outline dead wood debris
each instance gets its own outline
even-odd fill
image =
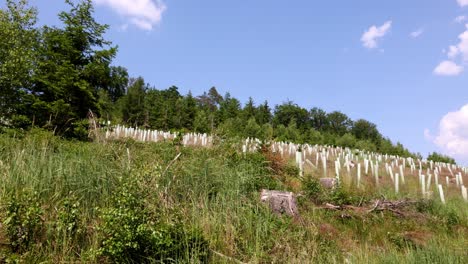
[[[368,213],[386,211],[390,211],[396,215],[404,217],[409,215],[404,209],[408,206],[417,202],[415,201],[406,199],[404,200],[400,200],[392,201],[384,199],[378,199],[373,201],[372,206],[367,207],[365,206],[339,205],[341,206],[330,204],[332,203],[328,203],[318,208],[338,211],[345,210],[349,210],[360,213],[365,214],[363,213]]]

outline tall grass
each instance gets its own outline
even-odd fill
[[[333,211],[321,209],[308,194],[299,198],[300,217],[294,218],[272,214],[268,207],[259,202],[259,189],[264,188],[307,193],[307,186],[286,163],[283,170],[277,170],[267,155],[259,153],[241,154],[237,142],[225,142],[209,148],[185,148],[172,143],[140,143],[129,141],[98,143],[65,141],[46,132],[35,131],[20,137],[0,135],[0,261],[46,262],[53,263],[70,261],[107,263],[117,261],[111,247],[104,248],[110,234],[127,236],[125,241],[136,243],[135,255],[126,255],[121,258],[129,262],[133,257],[145,262],[157,262],[164,255],[146,256],[136,249],[145,246],[157,253],[159,248],[176,253],[178,262],[251,263],[467,263],[468,205],[460,199],[450,199],[446,206],[435,200],[420,200],[408,209],[408,216],[404,217],[388,212],[361,213],[350,211]],[[409,178],[397,196],[389,186],[375,191],[371,178],[368,182],[363,176],[363,187],[357,189],[353,183],[344,184],[339,194],[326,194],[323,199],[339,199],[346,203],[365,204],[384,195],[389,199],[407,197],[419,199],[410,189],[419,183]],[[37,212],[40,216],[37,226],[30,225],[35,235],[31,237],[31,243],[23,250],[13,250],[11,238],[12,201],[17,201],[20,217],[14,218],[20,223],[27,222],[35,216],[30,212]],[[205,253],[193,249],[193,239],[207,242],[210,258],[199,257]],[[310,170],[305,177],[320,177],[321,173]],[[164,240],[155,240],[151,232],[159,233]],[[37,201],[39,209],[29,201]],[[142,237],[138,230],[146,232]],[[138,215],[142,220],[131,218]],[[112,218],[122,222],[113,223]]]

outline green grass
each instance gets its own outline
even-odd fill
[[[32,263],[87,262],[95,263],[128,262],[158,262],[169,256],[182,263],[210,262],[215,263],[234,263],[238,261],[252,263],[365,263],[468,263],[468,204],[457,197],[449,197],[446,206],[436,200],[421,200],[406,209],[409,216],[402,217],[387,211],[383,212],[362,213],[353,211],[333,211],[319,208],[319,202],[365,203],[384,194],[389,199],[409,197],[417,200],[417,180],[407,177],[408,182],[397,196],[388,185],[375,191],[372,177],[363,177],[363,188],[359,189],[352,184],[344,184],[340,194],[313,189],[310,195],[321,195],[319,200],[307,196],[299,197],[300,218],[278,217],[259,201],[259,190],[263,188],[303,192],[307,185],[294,175],[294,170],[286,169],[280,173],[270,169],[269,160],[259,153],[244,155],[238,153],[239,146],[234,142],[225,142],[210,148],[185,148],[169,143],[140,143],[129,141],[99,143],[66,141],[41,131],[35,131],[19,136],[0,135],[0,261]],[[322,172],[306,171],[312,177],[320,177]],[[209,257],[205,257],[204,246],[209,247]]]

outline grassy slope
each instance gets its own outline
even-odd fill
[[[0,135],[0,238],[0,260],[13,259],[31,262],[89,261],[94,262],[110,261],[97,254],[103,238],[99,228],[102,224],[101,210],[113,206],[114,197],[121,191],[122,180],[136,179],[137,192],[142,194],[142,203],[146,210],[166,223],[180,222],[187,228],[199,228],[213,251],[243,262],[260,263],[341,263],[347,260],[352,263],[468,263],[468,205],[458,198],[452,198],[445,207],[436,201],[420,201],[406,210],[407,216],[402,217],[389,212],[332,211],[318,208],[310,199],[320,195],[322,202],[337,202],[336,195],[315,191],[311,197],[305,196],[299,199],[301,217],[294,219],[287,217],[277,217],[258,201],[260,188],[302,191],[305,185],[295,175],[295,169],[280,163],[281,170],[272,170],[271,160],[260,154],[249,154],[245,157],[239,154],[239,145],[227,143],[207,149],[177,147],[169,143],[143,144],[131,141],[100,144],[64,141],[43,133],[34,133],[19,139]],[[36,225],[40,227],[27,247],[14,253],[7,232],[8,206],[15,197],[20,201],[24,197],[34,197],[41,210],[41,219]],[[351,203],[364,203],[383,194],[399,199],[388,189],[376,192],[371,188],[357,190],[346,185],[340,193]],[[63,210],[71,203],[76,211],[67,211],[67,216],[72,215],[78,232],[72,236],[62,235],[57,223],[63,222]],[[212,254],[211,263],[234,262],[228,258]],[[319,172],[309,171],[311,177],[318,176]],[[171,162],[179,152],[183,153],[176,161]],[[187,256],[180,258],[189,261]]]

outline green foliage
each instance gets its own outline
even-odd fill
[[[336,205],[359,205],[359,204],[367,202],[369,199],[369,195],[363,192],[358,190],[345,188],[342,184],[338,184],[338,186],[333,189],[329,192],[327,194],[327,200]]]
[[[331,189],[324,188],[321,184],[317,178],[311,177],[306,177],[302,183],[302,188],[305,195],[315,203],[321,204],[322,203],[330,203],[337,206],[346,205],[356,205],[361,202],[368,200],[366,195],[356,192],[354,192],[346,188],[342,184],[338,184],[338,185]]]
[[[316,203],[359,205],[369,208],[374,203],[369,200],[380,198],[380,192],[366,186],[361,190],[344,183],[335,190],[323,189],[313,176],[315,171],[306,172],[304,181],[297,179],[297,170],[290,175],[284,175],[283,169],[271,170],[274,157],[268,157],[266,152],[241,154],[239,140],[227,138],[210,148],[192,148],[176,146],[169,143],[140,143],[133,140],[101,143],[70,141],[54,136],[51,132],[37,129],[30,132],[0,134],[0,201],[0,216],[2,220],[0,227],[0,262],[22,262],[27,263],[46,262],[159,263],[224,263],[230,261],[227,257],[249,263],[340,263],[348,260],[353,263],[417,263],[421,260],[431,263],[466,263],[467,204],[460,198],[447,195],[447,205],[434,200],[422,200],[400,209],[406,216],[396,215],[390,210],[367,212],[344,207],[340,210],[317,209]],[[280,217],[272,213],[268,207],[259,201],[259,191],[263,189],[303,191],[304,199],[299,199],[298,207],[300,216],[296,218]],[[19,246],[15,250],[9,243],[16,240]],[[179,152],[183,154],[174,162],[170,163]],[[407,186],[413,186],[408,176]]]
[[[210,126],[211,122],[208,115],[204,110],[201,110],[197,112],[193,123],[194,129],[195,132],[202,133],[206,133],[210,131]]]
[[[368,140],[375,143],[380,141],[382,137],[378,130],[376,125],[368,121],[363,119],[359,119],[353,123],[353,125],[351,129],[351,132],[357,139],[362,140]]]
[[[131,125],[135,127],[141,126],[145,123],[146,117],[145,109],[144,105],[145,101],[145,97],[147,96],[146,92],[148,88],[145,83],[143,78],[140,77],[134,80],[131,80],[128,88],[127,95],[122,98],[122,114],[124,122]]]
[[[49,122],[50,127],[55,129],[58,133],[66,131],[75,120],[85,118],[89,110],[97,112],[99,109],[97,95],[98,90],[105,88],[104,80],[108,80],[110,72],[109,65],[116,53],[116,48],[112,47],[107,48],[110,44],[102,38],[108,26],[97,23],[92,16],[94,10],[91,0],[86,0],[75,4],[70,1],[66,1],[70,7],[69,12],[60,12],[59,17],[64,25],[64,29],[53,27],[44,27],[42,34],[42,42],[39,50],[40,54],[34,79],[35,83],[30,90],[29,99],[32,111],[27,112],[30,117],[35,119],[37,125],[42,126]]]
[[[302,188],[304,192],[304,193],[308,198],[313,200],[314,202],[318,203],[321,201],[323,194],[323,190],[319,180],[313,177],[306,177],[302,184]]]
[[[400,233],[396,233],[388,232],[387,235],[388,240],[393,244],[400,250],[410,248],[416,248],[416,244],[411,240],[406,237],[402,234]]]
[[[135,180],[129,179],[120,179],[119,189],[112,198],[112,207],[103,209],[101,215],[102,224],[99,228],[103,238],[101,246],[97,254],[108,258],[113,262],[124,263],[149,263],[155,261],[161,262],[176,261],[183,259],[191,259],[193,255],[201,262],[207,262],[209,258],[208,243],[200,232],[195,229],[187,231],[184,226],[179,223],[171,224],[166,224],[156,215],[151,214],[144,205],[144,197]]]
[[[328,129],[332,131],[336,134],[340,136],[341,136],[349,132],[352,126],[353,122],[347,115],[339,111],[335,111],[328,114],[327,113],[328,124],[329,122],[329,127]]]
[[[38,31],[35,27],[37,16],[37,9],[28,6],[28,1],[24,0],[6,0],[6,9],[0,9],[0,41],[0,113],[2,113],[0,120],[0,125],[5,125],[6,121],[23,109],[22,100],[25,94],[23,88],[30,87],[32,80],[32,75],[37,56],[38,36]],[[25,124],[24,119],[17,125],[18,118],[17,116],[11,125],[21,127]]]
[[[329,120],[325,111],[319,108],[315,107],[309,111],[309,114],[312,128],[318,131],[323,131],[329,127]]]
[[[297,177],[299,174],[299,168],[294,164],[286,164],[283,169],[283,173],[290,176]]]
[[[72,237],[84,231],[81,228],[79,220],[80,212],[79,208],[80,204],[76,199],[67,198],[62,202],[62,206],[59,208],[57,221],[56,224],[56,231],[57,233],[66,237]]]
[[[336,140],[336,145],[350,148],[354,148],[356,145],[356,139],[352,134],[348,133],[346,133]]]
[[[36,194],[22,194],[19,198],[13,197],[8,202],[6,212],[6,218],[3,223],[6,227],[6,231],[12,251],[20,253],[27,251],[30,247],[40,235],[42,224],[42,218],[41,220],[42,211]]]
[[[264,138],[262,129],[256,122],[254,117],[250,117],[248,120],[247,124],[245,126],[244,135],[251,138],[255,138],[262,139]]]
[[[279,125],[288,126],[292,123],[296,123],[299,129],[303,129],[307,128],[307,125],[309,120],[309,116],[307,110],[298,106],[291,101],[289,101],[283,104],[279,105],[278,104],[275,108],[273,122],[275,125]]]
[[[459,210],[450,205],[445,205],[440,203],[433,200],[426,200],[422,199],[417,201],[416,206],[416,211],[423,213],[428,213],[434,216],[436,221],[448,231],[453,232],[458,225],[463,225],[468,224],[467,213]]]
[[[455,159],[449,156],[437,153],[438,152],[432,152],[434,153],[429,154],[427,158],[427,160],[437,162],[441,162],[451,164],[456,164]]]

